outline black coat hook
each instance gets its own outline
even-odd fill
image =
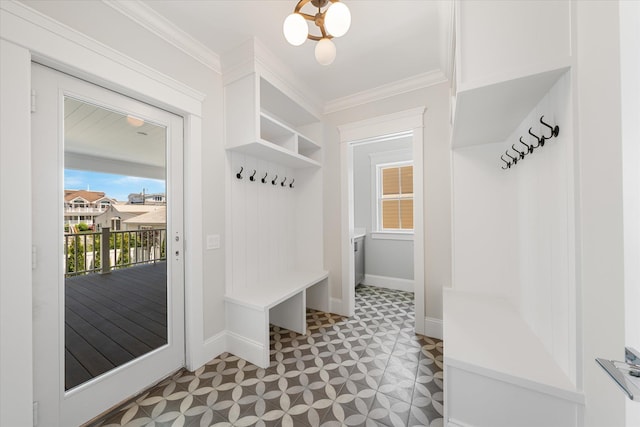
[[[522,152],[518,151],[515,147],[515,144],[512,144],[512,148],[517,154],[518,152],[519,157],[521,160],[524,159],[526,152]]]
[[[255,181],[256,170],[254,169],[253,173],[250,177],[250,181]]]
[[[551,131],[551,136],[549,137],[546,138],[549,139],[553,137],[557,137],[559,134],[559,126],[552,127],[552,126],[543,121],[544,116],[541,116],[540,121],[540,123],[544,125],[550,129]]]
[[[503,157],[503,155],[501,155],[501,159],[504,163],[505,161],[506,167],[502,166],[502,169],[505,170],[510,168],[511,166],[511,162],[506,161]]]
[[[281,186],[284,187],[287,180],[286,176],[282,182],[281,181]]]
[[[276,185],[276,180],[277,182],[278,175],[276,175],[272,181],[272,183],[271,181],[272,185]]]
[[[240,172],[237,173],[236,176],[237,179],[241,179],[243,178],[242,176],[243,168],[242,166]]]
[[[533,148],[544,147],[545,141],[545,137],[539,137],[531,132],[532,128],[530,128],[528,132],[529,134],[535,138],[536,138],[537,142],[537,145],[534,146],[532,145]]]
[[[520,140],[518,141],[526,147],[527,147],[527,153],[529,154],[533,153],[534,149],[533,145],[529,145],[524,142],[521,135]]]
[[[290,188],[294,188],[294,186],[295,178],[294,178],[289,185]]]
[[[508,150],[506,150],[505,153],[508,157],[512,159],[512,165],[517,165],[518,159],[517,157],[513,157],[509,155]]]
[[[264,177],[261,180],[261,181],[263,184],[266,183],[268,174],[268,172],[266,172]]]

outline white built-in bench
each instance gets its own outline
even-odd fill
[[[579,410],[584,404],[584,396],[568,378],[520,316],[512,305],[505,300],[493,296],[474,294],[447,289],[443,292],[444,334],[444,351],[445,425],[452,426],[476,425],[481,426],[513,425],[532,426],[567,426],[576,425]]]
[[[302,334],[306,334],[306,307],[323,311],[329,311],[328,271],[318,271],[316,272],[289,272],[276,278],[267,280],[249,288],[234,290],[225,296],[228,347],[230,352],[262,368],[267,368],[270,362],[269,351],[269,323]]]

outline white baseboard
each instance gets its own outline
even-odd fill
[[[264,355],[265,349],[263,345],[255,341],[248,339],[230,331],[226,331],[226,350],[232,354],[250,362],[258,366],[264,366]]]
[[[209,338],[204,342],[203,349],[203,355],[206,363],[210,361],[221,354],[227,351],[227,332],[228,331],[224,330],[220,332]]]
[[[375,275],[365,274],[365,277],[362,283],[365,285],[379,287],[409,292],[414,292],[414,282],[413,280],[397,278],[385,276],[381,276]]]
[[[436,338],[442,340],[443,338],[443,320],[435,318],[425,317],[424,322],[424,329],[425,333],[424,335],[429,337]]]

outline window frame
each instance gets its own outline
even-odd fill
[[[408,229],[386,229],[382,227],[382,202],[385,198],[382,192],[382,170],[388,168],[399,168],[407,166],[414,167],[413,159],[379,159],[380,161],[374,162],[372,156],[372,174],[375,180],[375,186],[372,186],[372,212],[375,217],[372,221],[371,239],[402,240],[413,240],[414,234],[414,228]],[[386,197],[386,201],[390,199],[397,200],[415,200],[413,192],[410,198],[400,196],[396,198]],[[415,207],[411,214],[413,215],[415,211]]]

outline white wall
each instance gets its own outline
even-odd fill
[[[372,204],[372,194],[375,190],[375,177],[372,177],[372,161],[371,154],[382,154],[389,151],[407,150],[407,160],[411,159],[412,138],[406,138],[394,140],[369,143],[356,146],[353,150],[354,209],[354,228],[365,228],[367,236],[365,240],[365,274],[395,278],[407,279],[412,280],[414,271],[413,260],[413,242],[408,240],[371,239],[371,232],[375,227],[375,211]]]
[[[622,151],[620,121],[620,96],[619,17],[618,2],[592,1],[588,2],[575,2],[575,42],[576,68],[573,92],[576,109],[577,198],[577,271],[581,294],[578,322],[581,335],[583,386],[587,402],[584,415],[584,426],[621,426],[625,424],[625,397],[615,384],[593,360],[597,357],[620,360],[624,357],[624,328],[625,324],[622,207]]]
[[[427,317],[442,319],[442,287],[451,285],[451,230],[450,166],[449,83],[441,83],[433,86],[326,115],[327,127],[325,134],[324,197],[325,263],[326,269],[330,271],[331,297],[342,298],[341,283],[341,209],[346,208],[341,206],[340,169],[340,140],[336,126],[426,105],[424,133],[424,179],[425,255],[425,313]]]
[[[515,303],[525,321],[542,342],[544,346],[567,376],[575,385],[576,377],[575,358],[576,354],[575,321],[574,241],[573,176],[573,133],[570,106],[571,76],[567,73],[553,86],[549,92],[523,121],[506,143],[505,149],[520,137],[526,135],[530,126],[535,135],[550,135],[549,130],[540,124],[539,119],[544,115],[545,122],[559,125],[561,130],[559,136],[550,140],[510,171],[517,180],[516,196],[518,200],[519,294]],[[525,141],[531,143],[534,138],[528,137]]]
[[[620,2],[621,81],[622,97],[623,188],[624,206],[625,315],[625,344],[640,351],[640,280],[640,212],[640,120],[640,53],[640,2]],[[627,399],[627,418],[626,422],[628,426],[640,426],[640,404]]]

